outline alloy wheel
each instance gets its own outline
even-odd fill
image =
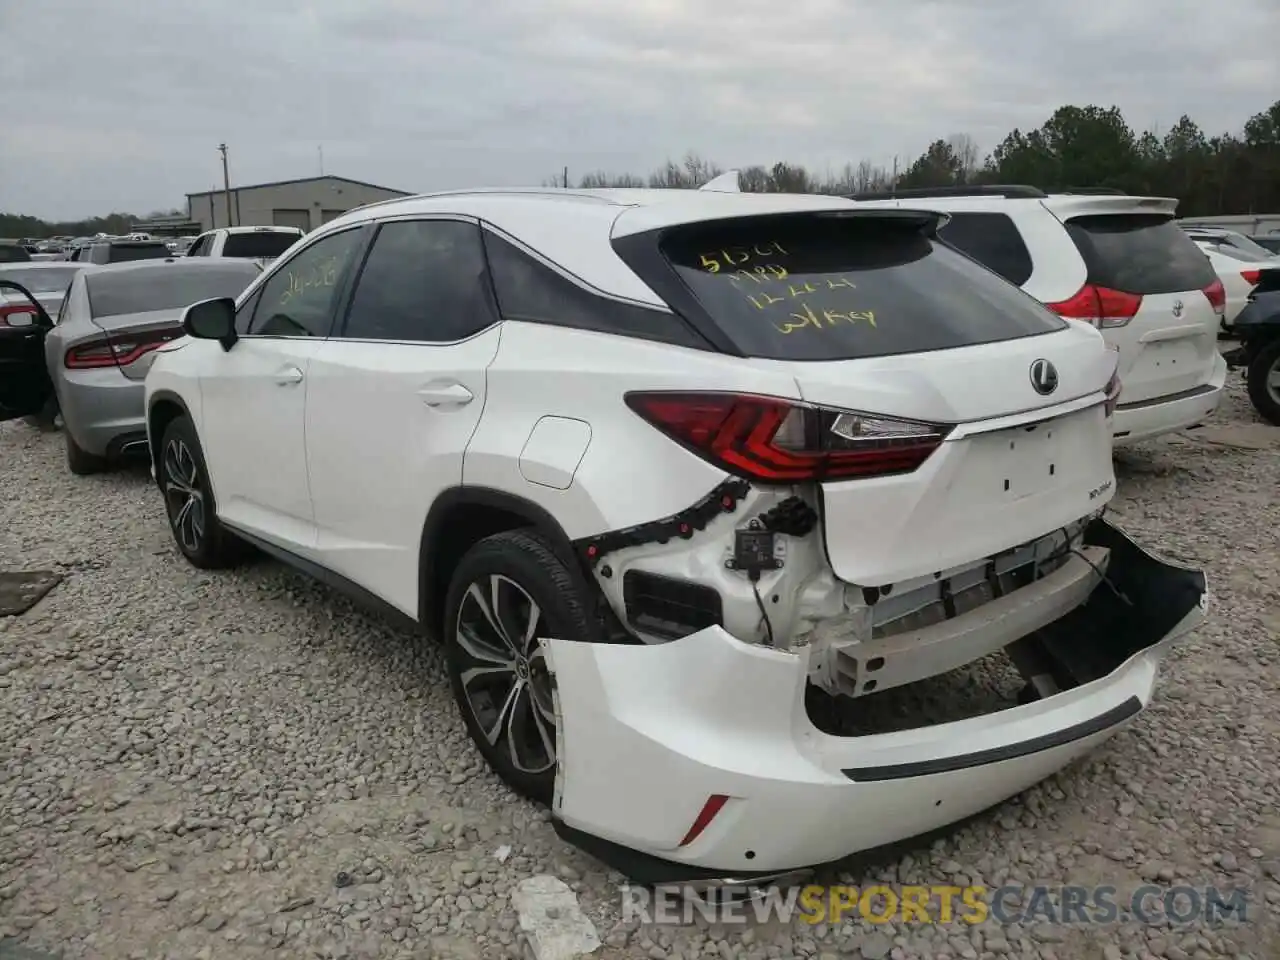
[[[540,607],[523,587],[506,576],[495,574],[469,585],[459,605],[456,623],[456,647],[461,661],[459,673],[467,705],[490,747],[505,751],[514,769],[533,776],[551,770],[556,764],[555,714],[551,688],[551,676],[538,634],[547,628]]]
[[[199,469],[190,448],[181,438],[175,438],[167,445],[163,460],[163,478],[164,492],[172,529],[183,548],[192,553],[199,551],[205,530],[205,515],[203,494],[199,486]]]

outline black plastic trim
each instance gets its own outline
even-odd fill
[[[234,524],[220,518],[221,524],[240,538],[267,554],[320,583],[346,596],[356,603],[390,622],[397,627],[416,634],[420,631],[418,622],[381,598],[350,580],[315,563],[243,530]]]
[[[419,566],[419,622],[430,627],[435,627],[437,617],[442,611],[437,610],[431,587],[437,578],[437,546],[442,528],[451,512],[458,507],[487,507],[517,516],[560,548],[566,557],[573,558],[575,554],[572,542],[554,516],[541,506],[517,495],[493,488],[469,485],[462,485],[446,489],[438,495],[432,504],[425,520],[420,543]]]
[[[1128,411],[1158,406],[1212,393],[1219,389],[1207,384],[1203,384],[1194,388],[1177,393],[1125,404],[1119,404],[1117,409],[1121,411]]]
[[[1142,702],[1137,696],[1133,696],[1122,703],[1099,715],[1072,726],[1032,739],[972,753],[911,763],[843,769],[842,773],[854,782],[874,782],[930,776],[998,763],[1027,756],[1062,746],[1106,730],[1130,719],[1142,711]]]
[[[987,196],[1030,199],[1045,199],[1050,195],[1036,187],[1028,185],[971,185],[960,186],[913,188],[885,191],[866,191],[847,195],[848,199],[859,201],[872,201],[898,199]]]
[[[719,514],[735,512],[739,503],[751,489],[751,484],[742,478],[730,477],[719,484],[709,493],[687,509],[668,517],[574,541],[573,546],[587,569],[593,568],[608,554],[621,549],[653,543],[663,543],[675,539],[690,539],[694,532],[702,530]]]
[[[156,407],[162,402],[170,402],[179,407],[183,415],[192,420],[189,408],[182,397],[174,391],[163,389],[156,391],[150,396],[145,421],[148,438],[148,455],[156,474],[158,483],[159,475],[159,464],[157,460],[157,447],[161,438],[157,435],[152,435],[153,416]]]

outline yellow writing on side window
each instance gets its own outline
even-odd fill
[[[703,252],[699,258],[700,265],[709,273],[719,273],[723,270],[731,271],[753,261],[778,255],[787,256],[787,252],[777,241],[747,246],[738,246]]]
[[[824,330],[844,323],[855,324],[862,322],[868,323],[873,329],[877,326],[874,311],[839,311],[827,309],[816,312],[807,302],[796,312],[790,314],[789,319],[780,324],[774,323],[781,334],[789,334],[801,329]]]
[[[304,272],[296,273],[291,269],[287,271],[288,285],[279,300],[279,305],[283,307],[310,288],[327,288],[336,285],[339,269],[337,257],[330,257]]]

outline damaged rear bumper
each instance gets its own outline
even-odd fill
[[[1107,522],[1098,519],[1086,530],[1086,543],[1110,551],[1106,572],[1085,603],[1019,642],[1061,691],[1021,706],[958,721],[896,732],[847,737],[824,733],[812,723],[805,707],[808,649],[790,652],[741,642],[717,626],[665,644],[639,646],[546,641],[557,690],[559,767],[553,818],[558,833],[640,883],[760,881],[931,832],[996,804],[1038,782],[1111,736],[1151,701],[1159,663],[1174,641],[1203,622],[1209,596],[1204,573],[1156,559]],[[692,840],[687,837],[714,796],[718,810]]]

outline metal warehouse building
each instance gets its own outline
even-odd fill
[[[284,225],[310,231],[358,206],[411,195],[406,192],[337,176],[322,176],[310,178],[234,187],[228,191],[218,190],[187,195],[188,214],[191,221],[198,223],[201,231],[228,226]]]

